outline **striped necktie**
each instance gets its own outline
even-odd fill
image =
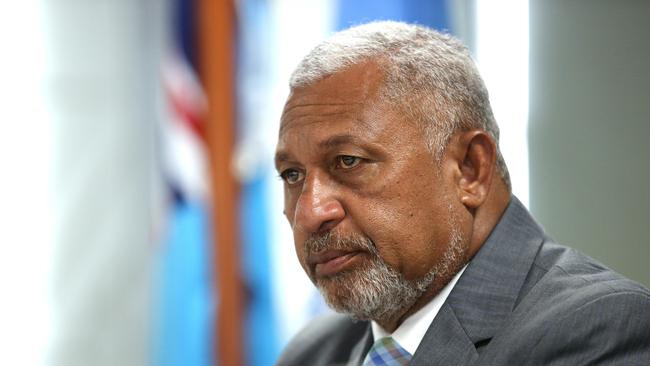
[[[401,366],[408,365],[412,357],[413,356],[404,349],[391,337],[384,337],[375,342],[369,351],[364,361],[363,366]]]

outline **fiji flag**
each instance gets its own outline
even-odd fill
[[[161,164],[168,198],[158,278],[158,307],[155,311],[155,321],[153,353],[154,364],[164,366],[212,366],[213,327],[215,314],[211,262],[212,257],[209,220],[208,191],[205,136],[203,122],[206,106],[205,97],[194,70],[193,2],[188,0],[177,0],[171,10],[172,28],[170,32],[173,36],[167,48],[168,52],[163,62],[162,78],[167,112],[161,122],[160,139]]]

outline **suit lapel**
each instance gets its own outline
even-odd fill
[[[413,365],[450,364],[467,364],[477,359],[478,355],[475,345],[486,344],[493,337],[513,311],[530,268],[544,238],[543,231],[517,199],[513,197],[502,218],[482,247],[469,264],[430,327],[414,356]]]
[[[468,337],[449,304],[445,303],[441,308],[432,324],[427,331],[413,357],[410,364],[412,366],[437,365],[456,365],[467,364],[478,358],[478,354],[473,344]]]
[[[351,352],[349,360],[347,363],[348,366],[357,366],[361,365],[361,364],[372,345],[373,341],[372,333],[369,321],[367,323],[367,328],[365,332],[358,343],[354,347]]]

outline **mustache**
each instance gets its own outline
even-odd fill
[[[358,234],[352,234],[344,236],[334,231],[328,231],[324,233],[317,233],[310,235],[304,243],[303,247],[306,255],[321,252],[327,250],[362,251],[365,251],[374,254],[378,254],[375,246],[371,239],[365,236]]]

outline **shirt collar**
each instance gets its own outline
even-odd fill
[[[428,328],[435,318],[437,314],[467,266],[466,264],[433,299],[423,307],[403,321],[397,329],[391,334],[387,332],[378,324],[374,321],[371,322],[372,333],[375,341],[384,337],[392,337],[398,344],[412,355],[415,353]]]

